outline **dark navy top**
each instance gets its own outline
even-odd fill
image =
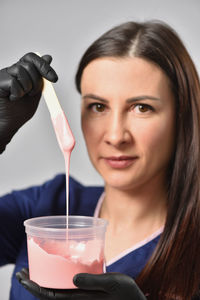
[[[32,295],[19,284],[14,274],[24,267],[28,267],[27,249],[25,229],[23,223],[27,219],[40,216],[57,215],[65,215],[66,211],[65,180],[65,175],[61,174],[50,180],[40,186],[31,187],[27,189],[13,192],[0,198],[0,265],[15,264],[15,268],[12,277],[12,284],[10,294],[10,300],[36,300],[36,298]],[[160,234],[158,234],[133,249],[129,249],[120,256],[108,263],[106,267],[106,272],[119,272],[124,273],[134,278],[137,276],[144,266],[159,240]],[[103,192],[103,187],[85,187],[70,177],[69,188],[69,214],[74,215],[93,216],[99,199]]]

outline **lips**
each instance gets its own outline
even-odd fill
[[[138,157],[128,156],[113,156],[109,157],[105,157],[103,158],[107,165],[108,165],[113,168],[117,169],[121,169],[126,168],[133,164],[133,163],[136,159]]]

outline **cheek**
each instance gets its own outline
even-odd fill
[[[138,130],[138,142],[143,149],[142,149],[150,158],[153,162],[154,157],[157,162],[159,159],[168,162],[172,156],[174,149],[174,138],[175,140],[174,134],[175,130],[174,129],[174,125],[173,121],[169,122],[169,120],[162,119],[162,121],[158,120],[149,124],[144,128],[140,127],[140,130]]]
[[[88,152],[94,148],[92,147],[97,147],[97,144],[100,139],[102,131],[102,122],[96,122],[95,120],[95,125],[93,121],[86,116],[82,116],[81,123],[82,131],[85,139],[86,145],[88,149]]]

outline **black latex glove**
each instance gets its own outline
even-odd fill
[[[22,285],[32,294],[39,299],[44,300],[57,300],[61,299],[66,300],[95,300],[146,300],[146,298],[139,288],[136,284],[134,280],[128,276],[120,273],[108,273],[96,275],[84,273],[77,274],[74,278],[74,283],[79,289],[58,290],[60,289],[50,289],[41,287],[34,282],[29,279],[29,274],[27,269],[22,269],[20,272],[16,273],[17,278]]]
[[[21,58],[17,63],[7,68],[0,70],[0,154],[4,151],[6,146],[10,141],[19,128],[33,116],[38,106],[41,95],[41,91],[43,86],[42,76],[50,81],[56,82],[58,78],[56,73],[50,66],[51,60],[52,60],[51,56],[47,55],[40,57],[33,53],[28,53]]]

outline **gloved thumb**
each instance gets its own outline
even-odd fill
[[[80,273],[76,275],[75,275],[73,280],[75,285],[79,288],[89,290],[96,290],[105,292],[112,297],[109,298],[111,299],[127,299],[146,300],[146,298],[135,282],[132,278],[124,274],[118,273],[93,274],[84,273]]]

